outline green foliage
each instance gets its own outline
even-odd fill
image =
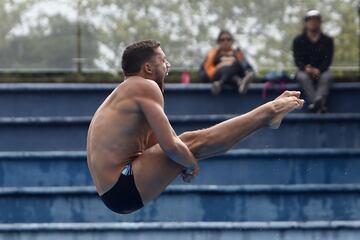
[[[0,63],[1,68],[19,68],[52,69],[70,69],[74,68],[74,58],[76,58],[76,34],[75,36],[76,25],[60,15],[54,15],[56,16],[46,17],[49,26],[41,26],[41,25],[30,28],[29,34],[9,38],[0,50],[1,52]],[[83,39],[82,50],[86,53],[84,57],[89,59],[93,59],[98,56],[97,40],[93,38],[93,30],[91,26],[84,24],[82,26]],[[88,67],[93,68],[95,63],[91,62],[85,62]]]
[[[80,13],[83,32],[83,52],[88,60],[88,67],[100,66],[105,69],[120,70],[120,56],[125,46],[135,41],[152,38],[160,41],[170,61],[174,67],[196,67],[200,64],[208,50],[215,45],[215,38],[220,29],[228,29],[235,34],[237,42],[257,66],[262,67],[282,68],[293,64],[291,48],[293,38],[301,32],[303,17],[306,11],[312,9],[318,9],[322,12],[324,19],[324,31],[334,37],[336,49],[334,61],[335,65],[358,65],[358,31],[359,25],[356,7],[358,0],[221,0],[135,0],[131,1],[123,0],[62,0],[73,10]],[[44,0],[18,1],[1,0],[0,5],[0,18],[4,24],[0,24],[0,68],[9,67],[52,67],[72,68],[76,50],[75,27],[76,23],[74,19],[69,19],[67,12],[61,12],[62,16],[44,15],[37,16],[39,24],[32,26],[28,34],[22,35],[12,35],[12,29],[27,24],[21,20],[21,16],[37,5],[48,1]],[[40,22],[46,18],[48,22],[47,27],[42,26]],[[7,56],[11,53],[16,53],[13,58]]]

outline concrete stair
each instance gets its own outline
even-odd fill
[[[323,115],[294,113],[285,118],[280,129],[276,130],[268,129],[263,129],[246,139],[236,146],[236,148],[336,148],[360,148],[360,114],[329,114]],[[4,117],[0,119],[0,143],[0,151],[74,151],[85,150],[86,146],[86,139],[88,127],[91,117],[20,117],[14,118]],[[208,127],[237,115],[184,115],[182,116],[169,116],[172,125],[178,134],[189,131]]]
[[[293,240],[324,239],[328,240],[358,239],[360,233],[360,107],[355,103],[359,102],[360,83],[337,83],[334,88],[329,99],[329,115],[304,114],[305,110],[298,111],[288,116],[279,130],[263,129],[245,140],[226,154],[200,162],[201,174],[192,184],[185,184],[178,178],[161,196],[141,210],[129,215],[120,215],[113,213],[104,206],[95,191],[86,164],[85,144],[87,128],[92,115],[103,100],[117,86],[112,84],[0,84],[0,201],[0,239],[103,239],[200,239]],[[261,99],[262,85],[254,84],[247,95],[241,96],[234,91],[226,90],[219,96],[211,96],[209,84],[167,85],[165,93],[165,108],[177,133],[207,127],[249,110],[277,96],[279,92],[275,89],[269,90],[265,99]],[[295,84],[289,84],[287,88],[295,90],[299,87]]]
[[[51,116],[91,116],[103,100],[112,92],[116,85],[112,84],[0,84],[0,117]],[[278,96],[280,92],[276,89],[272,89],[268,90],[266,99],[262,99],[262,84],[253,84],[246,95],[239,95],[236,91],[226,90],[218,96],[212,96],[209,84],[192,84],[188,85],[172,84],[168,84],[165,90],[165,109],[168,114],[172,115],[215,114],[237,114],[246,112],[257,106]],[[360,113],[360,107],[353,103],[360,101],[360,97],[358,93],[360,90],[360,84],[356,83],[335,83],[329,99],[329,113]],[[298,84],[288,84],[286,89],[293,90],[298,90]]]
[[[360,184],[298,184],[296,185],[234,185],[230,186],[208,185],[183,185],[171,186],[158,198],[137,212],[126,215],[119,215],[107,210],[99,198],[94,188],[89,186],[79,187],[42,187],[2,188],[0,192],[0,222],[6,223],[21,222],[97,222],[120,221],[213,221],[308,221],[355,220],[360,219]],[[16,211],[6,211],[9,209],[16,209]]]
[[[117,240],[156,239],[160,240],[177,239],[188,239],[207,240],[211,239],[228,240],[238,239],[243,240],[267,240],[271,239],[286,240],[319,239],[333,240],[344,239],[355,239],[359,235],[360,221],[319,221],[297,222],[290,221],[282,222],[227,222],[154,222],[150,223],[138,222],[123,223],[119,222],[97,223],[53,223],[7,224],[0,224],[0,239],[6,239],[29,240],[27,239],[40,240],[44,239],[51,240],[57,240],[61,235],[61,239],[68,240],[88,239]]]
[[[221,185],[284,184],[360,184],[360,175],[356,169],[360,169],[360,149],[293,149],[264,149],[258,150],[242,149],[232,150],[223,155],[207,159],[200,162],[201,173],[192,183],[199,186],[208,184]],[[8,187],[63,186],[91,186],[92,182],[86,162],[86,152],[75,152],[64,151],[60,152],[0,152],[0,185]],[[180,178],[172,184],[184,184]]]
[[[292,240],[315,239],[337,240],[340,239],[353,239],[360,234],[359,231],[360,223],[357,221],[319,221],[297,222],[285,221],[287,222],[159,222],[147,223],[139,222],[121,223],[117,222],[101,223],[47,223],[43,224],[39,223],[21,224],[0,224],[0,240],[10,239],[25,240],[31,239],[36,240],[44,239],[57,240],[61,235],[61,239],[67,240],[90,239],[115,240],[154,239],[164,240],[173,239],[189,239],[206,240],[210,239],[231,240],[235,239],[246,240]]]

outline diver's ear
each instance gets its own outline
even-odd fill
[[[151,64],[148,62],[147,61],[144,65],[144,71],[148,74],[152,74],[153,73]]]

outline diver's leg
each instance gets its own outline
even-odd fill
[[[227,120],[209,128],[200,130],[182,133],[179,137],[188,147],[197,159],[201,159],[224,153],[241,140],[252,133],[261,128],[268,126],[275,128],[279,126],[285,114],[297,108],[302,107],[303,101],[299,99],[300,92],[292,92],[286,91],[274,101],[265,104],[243,115]],[[169,158],[167,156],[157,143],[156,145],[148,149],[141,155],[133,161],[133,171],[136,185],[145,204],[157,196],[180,174],[184,167],[176,163]]]

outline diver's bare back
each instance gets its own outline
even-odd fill
[[[145,150],[151,131],[147,122],[144,116],[136,102],[136,98],[140,96],[144,97],[144,80],[148,84],[154,84],[154,82],[139,77],[138,79],[134,78],[130,81],[126,80],[117,87],[108,97],[95,113],[89,128],[87,143],[88,161],[88,165],[98,193],[101,195],[111,188],[115,184],[119,177],[123,166],[127,164],[130,160],[134,159],[138,156]]]

